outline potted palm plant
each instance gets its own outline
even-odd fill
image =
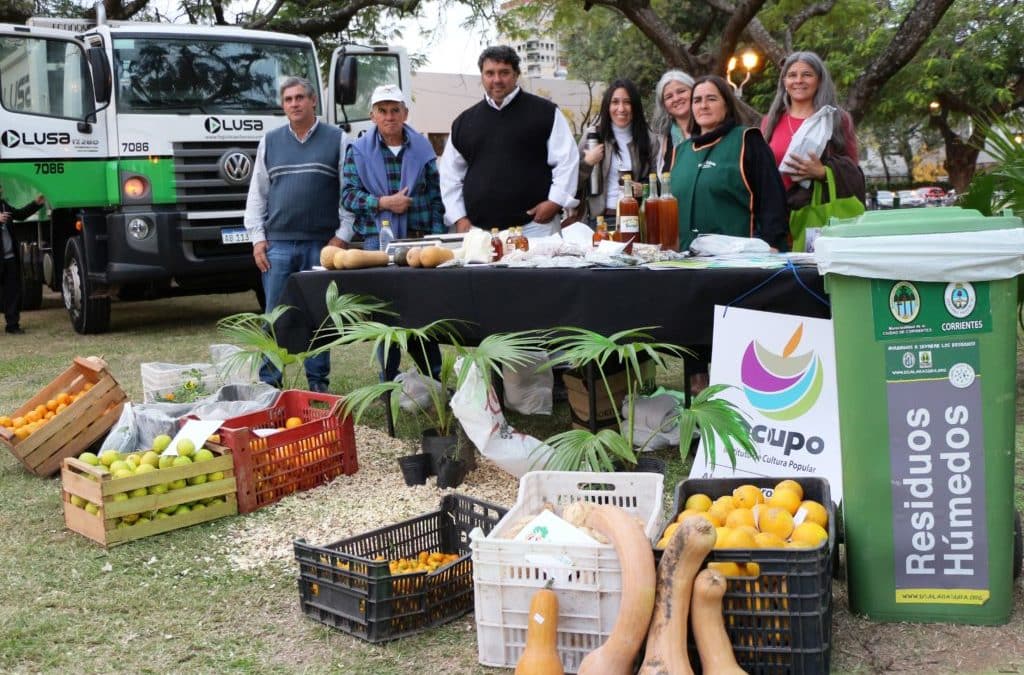
[[[472,449],[467,445],[460,445],[457,422],[450,404],[451,397],[468,375],[470,365],[475,364],[489,387],[494,375],[501,372],[502,367],[521,368],[531,363],[531,356],[543,344],[543,334],[533,331],[489,335],[476,348],[468,348],[462,344],[457,321],[439,320],[418,328],[403,328],[372,321],[361,321],[340,328],[340,344],[371,343],[374,353],[387,353],[394,344],[404,353],[417,348],[424,350],[422,359],[415,360],[421,377],[433,379],[432,373],[424,372],[421,364],[429,363],[424,345],[429,340],[451,345],[451,349],[443,350],[439,373],[434,385],[428,386],[429,400],[425,406],[415,402],[423,452],[433,457],[439,487],[454,487],[461,483],[472,462]],[[403,386],[402,382],[390,381],[363,386],[347,394],[342,408],[358,422],[369,407],[383,398],[391,408],[394,419],[400,415],[399,401]]]
[[[583,429],[574,429],[551,436],[535,451],[546,469],[564,471],[613,471],[618,463],[635,468],[638,460],[634,445],[634,415],[637,395],[643,378],[642,362],[649,359],[657,366],[667,366],[666,358],[680,358],[689,351],[673,344],[654,342],[646,328],[632,329],[605,336],[590,330],[573,327],[555,329],[549,348],[557,354],[547,367],[564,364],[577,369],[595,367],[610,402],[617,402],[605,370],[612,364],[622,364],[625,369],[627,412],[623,418],[616,403],[613,407],[618,427],[594,432]],[[677,424],[679,428],[681,457],[685,459],[689,446],[685,441],[698,431],[709,460],[713,465],[720,443],[735,466],[736,447],[756,458],[756,449],[750,436],[748,423],[742,412],[731,402],[717,397],[727,386],[714,384],[694,397],[688,406],[680,400],[676,407],[676,416],[665,425]],[[646,447],[649,439],[640,446],[640,452]]]

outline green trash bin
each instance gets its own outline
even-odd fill
[[[1017,276],[1024,272],[1024,230],[1018,217],[983,217],[978,212],[955,207],[867,213],[859,219],[832,226],[816,241],[816,254],[832,303],[841,434],[847,578],[851,611],[881,621],[938,621],[977,624],[1005,624],[1012,610],[1015,561],[1014,487]]]

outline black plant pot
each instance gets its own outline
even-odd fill
[[[414,454],[398,458],[398,462],[400,466],[405,483],[409,486],[425,484],[428,476],[430,475],[431,459],[429,455],[419,454]]]
[[[470,469],[475,468],[475,457],[471,443],[467,441],[460,443],[458,435],[454,434],[443,436],[438,435],[436,430],[431,429],[423,432],[421,439],[422,450],[424,454],[429,455],[432,459],[431,475],[436,475],[442,458],[455,458],[464,462]]]
[[[437,467],[437,488],[452,488],[457,487],[462,484],[470,469],[468,463],[460,459],[454,459],[450,457],[443,457]]]
[[[617,471],[630,472],[643,472],[658,473],[664,475],[668,466],[665,461],[656,457],[645,456],[641,455],[638,460],[636,465],[620,464]]]

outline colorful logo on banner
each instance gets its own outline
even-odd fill
[[[821,358],[813,351],[795,355],[803,333],[802,322],[794,332],[780,353],[775,353],[756,340],[751,340],[747,346],[742,357],[740,376],[744,392],[749,403],[767,418],[782,421],[793,420],[805,414],[817,401],[821,393],[824,379]]]

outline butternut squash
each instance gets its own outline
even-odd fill
[[[420,257],[422,249],[422,247],[417,246],[409,248],[406,257],[407,264],[411,267],[421,267]]]
[[[657,581],[657,596],[653,615],[647,635],[647,642],[644,660],[639,671],[640,675],[693,675],[686,644],[687,626],[691,595],[694,579],[704,560],[713,547],[716,539],[716,530],[712,523],[702,516],[688,516],[676,529],[666,547],[658,568]]]
[[[340,247],[328,245],[323,247],[320,253],[320,264],[327,269],[334,269],[334,257],[337,252],[343,250]]]
[[[333,269],[337,269],[339,270],[344,269],[344,262],[350,252],[349,250],[344,249],[340,249],[334,253],[333,261]]]
[[[713,569],[704,569],[695,578],[691,610],[693,625],[693,631],[704,675],[745,675],[745,671],[737,663],[730,639],[725,628],[722,600],[727,586],[726,578],[719,572]]]
[[[579,675],[632,675],[636,657],[641,648],[654,607],[655,597],[655,568],[651,544],[639,522],[618,506],[586,504],[582,509],[585,513],[583,524],[598,531],[611,541],[621,565],[622,587],[619,612],[609,637],[600,647],[586,656],[580,664]]]
[[[532,597],[529,611],[527,635],[525,648],[516,665],[515,675],[564,675],[564,670],[556,647],[557,639],[558,604],[557,596],[551,588],[553,580],[549,578],[545,586],[535,592]]]
[[[358,269],[381,266],[386,266],[389,260],[387,253],[380,251],[370,251],[354,249],[348,251],[343,261],[344,269]]]
[[[427,246],[422,249],[419,256],[421,267],[428,268],[433,268],[443,263],[454,259],[454,252],[450,249],[440,246]]]

